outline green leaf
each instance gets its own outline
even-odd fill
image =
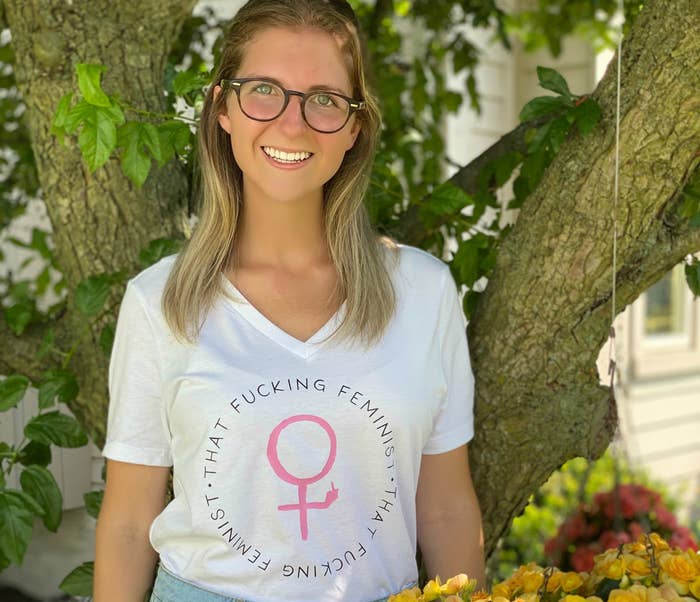
[[[139,261],[142,267],[145,268],[157,262],[162,258],[179,252],[182,247],[182,242],[174,239],[160,238],[149,242],[148,246],[143,249],[139,252]]]
[[[85,315],[90,316],[97,314],[103,307],[109,295],[111,288],[111,279],[106,273],[89,277],[79,283],[75,290],[74,295],[75,304],[78,310]]]
[[[18,490],[0,490],[0,553],[10,561],[16,564],[21,564],[30,540],[33,528],[34,514],[27,506],[22,497],[18,495]]]
[[[80,63],[76,65],[76,71],[78,79],[78,86],[86,102],[99,107],[109,107],[111,103],[109,99],[102,89],[100,80],[102,71],[103,72],[107,69],[104,65]]]
[[[546,166],[546,156],[545,149],[540,148],[537,152],[526,157],[521,168],[521,175],[527,180],[530,190],[533,190],[539,182]]]
[[[22,334],[31,321],[33,316],[33,312],[31,304],[27,303],[25,300],[4,310],[5,320],[12,331],[18,336]]]
[[[57,137],[60,143],[63,144],[64,140],[65,128],[66,119],[71,105],[73,93],[72,92],[68,92],[62,96],[57,105],[52,123],[50,132]]]
[[[473,315],[476,308],[478,302],[482,294],[473,290],[468,290],[463,299],[463,310],[467,319],[470,320]]]
[[[688,285],[695,298],[700,297],[700,261],[696,260],[692,263],[685,266],[685,274]]]
[[[57,397],[59,402],[66,403],[76,398],[78,394],[79,387],[74,375],[72,373],[62,370],[50,370],[45,373],[39,385],[38,392],[38,400],[40,409],[45,409],[54,405]]]
[[[548,131],[548,144],[553,156],[553,154],[557,152],[565,140],[570,129],[571,125],[565,116],[561,116],[551,122],[551,126]]]
[[[565,97],[561,96],[540,96],[529,101],[523,108],[518,118],[524,122],[540,116],[559,111],[564,108],[571,106],[571,101]]]
[[[58,587],[63,591],[72,596],[91,597],[93,593],[94,567],[94,562],[90,561],[82,564],[66,576]]]
[[[5,411],[16,406],[23,398],[29,385],[29,380],[24,376],[15,374],[7,377],[0,384],[0,412]]]
[[[102,502],[104,495],[104,490],[95,490],[85,493],[83,496],[87,513],[94,518],[98,518],[99,512]]]
[[[118,137],[119,146],[123,149],[121,155],[121,162],[122,170],[133,183],[139,188],[143,185],[151,169],[151,160],[144,150],[145,146],[145,141],[142,134],[143,130],[141,122],[132,122],[126,123],[119,128]],[[160,150],[160,142],[158,147]]]
[[[51,251],[48,245],[47,239],[50,233],[33,227],[32,234],[32,238],[29,244],[29,248],[33,249],[39,253],[43,259],[50,260],[51,258]]]
[[[597,102],[590,98],[585,99],[573,108],[573,113],[576,125],[581,134],[585,135],[594,129],[594,128],[598,123],[602,114],[600,106]]]
[[[116,327],[116,325],[113,321],[106,324],[101,331],[99,341],[99,345],[106,357],[110,357],[114,339]]]
[[[116,147],[117,140],[115,123],[107,110],[100,107],[94,107],[92,115],[84,123],[78,138],[78,142],[81,153],[92,173],[107,162],[112,152]]]
[[[554,69],[540,66],[537,66],[537,74],[540,86],[544,88],[571,99],[572,95],[570,91],[567,83],[563,76]]]
[[[610,593],[614,590],[619,588],[620,584],[620,580],[615,580],[607,578],[604,578],[598,585],[595,591],[595,595],[602,598],[603,600],[607,600]]]
[[[40,504],[44,512],[42,519],[47,529],[52,532],[56,532],[62,518],[62,509],[63,499],[59,487],[50,471],[43,467],[35,465],[30,465],[23,470],[20,476],[20,483],[23,490]]]
[[[479,240],[475,237],[461,243],[451,262],[451,267],[456,272],[458,281],[470,287],[482,276],[479,267],[480,261],[478,249],[479,247]]]
[[[25,466],[32,465],[47,466],[50,464],[52,456],[51,453],[51,449],[49,445],[35,441],[30,441],[19,451],[18,458],[20,463]]]
[[[505,184],[511,176],[514,170],[520,163],[523,159],[522,154],[514,152],[509,152],[491,162],[496,184],[499,188]]]
[[[156,160],[161,167],[166,164],[165,156],[161,147],[161,142],[158,129],[156,126],[150,123],[142,123],[142,138],[143,142],[150,152],[152,157]]]
[[[40,359],[44,358],[51,350],[53,347],[55,339],[55,335],[53,329],[49,328],[44,335],[39,349],[37,352],[37,358]]]
[[[173,81],[173,90],[176,95],[180,96],[184,96],[194,91],[202,91],[202,88],[209,83],[210,79],[209,74],[195,72],[189,70],[178,72]]]
[[[162,155],[164,163],[166,163],[173,158],[176,153],[181,155],[185,153],[191,139],[192,135],[188,126],[181,121],[174,120],[170,120],[162,123],[157,126],[160,142]]]
[[[25,427],[24,432],[25,436],[34,441],[47,444],[54,444],[59,446],[72,448],[79,447],[86,445],[88,441],[87,436],[77,421],[70,416],[63,414],[58,411],[54,411],[38,415],[30,420]]]
[[[38,296],[43,296],[46,292],[50,284],[50,270],[48,264],[39,274],[36,279],[36,291]]]
[[[453,214],[460,211],[465,207],[474,203],[473,198],[462,189],[450,181],[446,181],[435,188],[421,208],[422,210],[437,216]]]

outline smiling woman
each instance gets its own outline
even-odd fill
[[[349,3],[339,0],[250,0],[233,21],[202,112],[199,142],[204,188],[200,220],[192,239],[179,255],[165,258],[130,281],[122,304],[110,365],[110,403],[107,442],[102,453],[109,459],[107,486],[98,525],[94,600],[141,600],[151,585],[156,561],[159,565],[152,601],[379,601],[417,582],[416,545],[420,544],[428,572],[446,575],[464,572],[483,580],[480,514],[470,477],[466,445],[473,435],[473,384],[460,301],[448,267],[428,253],[381,238],[371,227],[363,202],[381,123],[376,100],[367,86],[358,26]],[[174,498],[165,508],[163,501],[170,465],[173,469]],[[452,485],[449,499],[439,493],[447,478]]]

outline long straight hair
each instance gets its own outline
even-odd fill
[[[354,114],[360,122],[360,131],[352,148],[347,152],[337,172],[324,186],[323,204],[325,233],[330,256],[337,272],[335,299],[345,299],[344,318],[330,338],[337,340],[355,340],[368,347],[380,340],[395,310],[396,298],[390,272],[398,257],[396,245],[386,237],[380,237],[371,225],[364,202],[379,136],[381,120],[377,99],[368,87],[365,67],[366,55],[355,14],[346,0],[249,0],[235,16],[225,36],[220,63],[205,98],[201,116],[198,139],[202,194],[200,218],[192,237],[178,256],[166,284],[162,299],[163,312],[170,327],[178,339],[194,343],[197,338],[206,315],[219,296],[225,293],[222,280],[222,271],[235,269],[235,248],[237,227],[243,201],[243,175],[233,156],[229,135],[219,125],[217,117],[226,110],[227,91],[214,96],[214,87],[223,78],[235,78],[248,46],[258,32],[273,27],[321,30],[340,40],[353,87],[353,96],[364,100],[365,108]]]

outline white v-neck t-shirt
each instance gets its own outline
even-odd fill
[[[246,301],[223,275],[224,287],[240,301],[221,296],[207,315],[196,345],[180,344],[171,333],[161,311],[161,295],[175,256],[160,261],[129,281],[120,311],[109,372],[110,403],[105,457],[124,462],[173,467],[174,498],[151,525],[150,540],[166,570],[187,581],[220,594],[256,602],[371,601],[393,594],[417,579],[415,497],[422,455],[446,452],[467,443],[473,436],[473,385],[462,310],[454,281],[445,263],[416,248],[399,245],[399,260],[391,275],[397,295],[396,311],[379,343],[369,348],[323,341],[341,321],[345,306],[305,343],[284,332]]]

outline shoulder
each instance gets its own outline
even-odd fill
[[[398,244],[397,246],[398,262],[397,269],[402,278],[408,282],[421,288],[442,286],[449,275],[450,275],[449,268],[443,261],[431,254],[419,248],[408,245]]]
[[[138,296],[146,308],[153,310],[159,310],[163,291],[169,276],[174,266],[177,255],[171,255],[161,259],[157,262],[145,269],[129,280],[127,289],[130,293]]]

